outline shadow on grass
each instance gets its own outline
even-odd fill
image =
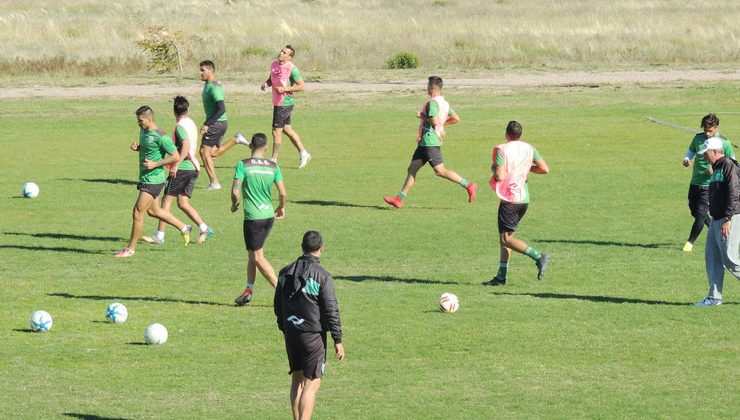
[[[146,346],[149,344],[145,342],[129,342],[128,345],[137,346]]]
[[[117,185],[135,185],[139,184],[135,181],[133,181],[126,179],[106,179],[102,178],[86,179],[80,179],[62,178],[61,181],[80,181],[92,183],[101,183]]]
[[[571,294],[549,293],[523,293],[501,292],[494,292],[496,291],[490,293],[495,295],[522,296],[527,296],[545,299],[567,299],[580,300],[601,303],[609,303],[622,304],[626,303],[635,304],[659,305],[680,306],[691,306],[691,303],[681,302],[676,302],[657,300],[652,300],[629,298],[602,296],[579,295]],[[736,303],[728,303],[732,305]]]
[[[26,329],[13,329],[13,331],[18,332],[29,333],[33,333],[37,332],[29,328],[24,328]]]
[[[123,239],[119,237],[95,236],[86,236],[69,234],[57,233],[35,233],[13,232],[2,232],[6,235],[27,236],[38,238],[66,239],[71,240],[90,241],[88,240],[105,241],[115,241],[117,242]]]
[[[296,201],[289,201],[290,203],[317,206],[331,206],[340,207],[363,208],[371,208],[383,210],[389,210],[392,208],[388,206],[372,205],[362,205],[344,202],[337,201],[315,200],[298,200]]]
[[[67,293],[48,293],[49,296],[60,297],[74,299],[100,300],[121,301],[146,301],[155,302],[178,303],[197,305],[228,306],[234,306],[236,305],[219,302],[192,300],[187,300],[171,298],[167,298],[148,296],[115,296],[93,295],[75,295]]]
[[[416,279],[401,278],[389,276],[372,276],[360,275],[358,276],[334,276],[334,280],[343,280],[355,282],[373,281],[386,282],[395,282],[415,284],[460,284],[459,282],[455,281],[428,280]]]
[[[0,245],[0,249],[14,249],[36,251],[43,251],[66,252],[74,253],[91,254],[106,254],[102,251],[93,251],[79,248],[59,247],[32,246],[14,245]]]
[[[87,420],[126,420],[126,418],[120,417],[105,417],[96,415],[77,413],[70,413],[66,412],[68,413],[63,413],[64,416],[70,417]]]
[[[645,244],[610,241],[582,240],[569,240],[547,239],[533,239],[532,242],[549,243],[560,243],[582,245],[611,246],[646,248],[652,249],[666,247],[674,247],[677,245],[670,243],[649,243]]]

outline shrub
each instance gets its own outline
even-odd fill
[[[171,35],[164,26],[152,25],[147,28],[147,35],[136,43],[149,58],[149,70],[153,69],[160,74],[172,72],[173,70],[178,69],[181,78],[182,76],[181,54],[178,45],[181,41],[182,36],[180,32]]]
[[[419,58],[415,54],[407,52],[399,52],[394,55],[386,61],[386,67],[389,69],[411,69],[419,67]]]

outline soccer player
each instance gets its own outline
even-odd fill
[[[248,145],[245,138],[236,136],[222,145],[221,142],[228,128],[228,121],[224,101],[225,97],[224,90],[220,82],[215,79],[215,65],[210,59],[200,62],[200,77],[204,84],[202,96],[206,119],[200,130],[202,136],[200,153],[204,166],[209,177],[209,184],[206,190],[220,190],[221,186],[215,170],[214,159],[223,154],[236,144]]]
[[[734,159],[735,155],[731,143],[719,134],[719,120],[715,114],[708,114],[702,118],[701,125],[703,132],[696,134],[690,144],[687,152],[683,159],[683,166],[688,167],[693,164],[692,176],[688,192],[688,204],[691,214],[694,218],[688,239],[683,248],[683,252],[691,252],[694,244],[703,229],[704,225],[709,226],[710,221],[708,216],[709,204],[709,186],[712,169],[710,164],[699,151],[707,139],[716,136],[722,139],[724,150],[724,155]]]
[[[397,208],[401,208],[404,200],[415,183],[416,173],[429,161],[436,175],[458,184],[468,192],[468,202],[472,202],[477,192],[477,183],[468,181],[452,170],[445,168],[441,151],[441,146],[445,136],[444,126],[454,124],[460,121],[460,118],[442,94],[443,80],[437,76],[430,76],[428,80],[427,92],[430,98],[416,115],[420,122],[417,140],[418,145],[413,155],[407,171],[407,177],[400,192],[395,197],[384,197],[385,202]]]
[[[316,231],[307,231],[303,237],[302,244],[303,256],[280,271],[279,280],[275,290],[274,303],[274,311],[279,329],[283,332],[292,380],[290,395],[293,415],[294,419],[310,419],[315,405],[316,397],[324,371],[326,355],[327,330],[331,333],[337,358],[342,361],[345,354],[342,342],[342,330],[332,277],[320,264],[320,257],[324,251],[322,235]]]
[[[165,194],[162,200],[162,208],[170,212],[174,198],[177,198],[177,206],[199,227],[200,233],[197,241],[200,245],[212,236],[213,230],[203,220],[197,211],[190,203],[195,184],[199,174],[200,164],[196,156],[198,132],[195,122],[188,116],[189,104],[188,100],[182,96],[175,96],[173,108],[176,119],[176,125],[174,131],[175,144],[180,156],[178,161],[169,165],[169,176],[165,188]],[[160,220],[157,231],[151,236],[142,236],[143,241],[154,244],[164,244],[166,223]]]
[[[273,143],[272,160],[277,161],[282,141],[282,133],[285,133],[299,152],[299,168],[305,167],[311,158],[311,154],[305,149],[297,132],[293,130],[291,123],[291,116],[294,105],[293,93],[305,90],[305,84],[298,69],[292,62],[296,50],[290,45],[286,45],[279,53],[277,58],[271,65],[269,78],[261,85],[261,90],[264,91],[271,86],[273,105],[273,118],[272,127]]]
[[[550,260],[549,256],[529,246],[523,241],[513,237],[519,223],[526,213],[529,202],[529,193],[527,183],[528,173],[549,174],[549,167],[538,151],[531,145],[520,140],[522,133],[522,125],[516,121],[510,121],[507,126],[505,137],[508,142],[496,146],[493,151],[493,163],[491,168],[493,173],[490,184],[500,199],[498,214],[498,225],[500,244],[500,264],[498,272],[492,280],[481,283],[484,285],[497,286],[506,284],[506,275],[512,250],[528,256],[534,260],[538,269],[537,278],[542,280]]]
[[[142,106],[136,110],[137,121],[140,128],[139,144],[135,142],[130,145],[131,150],[139,152],[139,182],[137,186],[139,193],[132,215],[133,220],[129,245],[114,256],[119,258],[134,256],[136,244],[143,228],[145,214],[148,214],[176,227],[180,230],[186,247],[189,243],[189,239],[191,227],[184,224],[176,218],[168,211],[160,207],[157,197],[164,187],[165,179],[163,166],[176,162],[181,158],[170,137],[163,131],[158,129],[154,121],[154,115],[152,109],[147,106]]]
[[[285,215],[285,207],[287,194],[280,169],[276,163],[266,158],[267,138],[263,133],[257,133],[252,136],[250,146],[252,157],[237,162],[231,193],[231,211],[236,212],[239,207],[239,199],[243,194],[243,207],[244,211],[243,234],[248,255],[247,276],[247,284],[245,290],[234,300],[239,307],[251,302],[257,269],[274,288],[278,281],[273,268],[265,257],[263,247],[273,225],[275,219],[282,219]],[[274,182],[279,192],[279,205],[273,211],[271,186]]]
[[[713,169],[709,182],[708,192],[709,200],[709,213],[712,219],[710,223],[706,244],[705,253],[706,270],[709,286],[708,296],[703,300],[694,306],[707,307],[722,305],[722,297],[724,278],[724,269],[727,268],[736,278],[740,279],[740,215],[740,171],[736,163],[723,154],[726,147],[724,140],[716,136],[712,136],[707,139],[697,153],[702,154]]]

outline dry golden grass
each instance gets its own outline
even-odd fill
[[[200,59],[212,58],[222,71],[262,71],[281,46],[291,42],[297,49],[296,61],[302,69],[382,69],[387,59],[399,50],[417,54],[424,68],[458,68],[624,66],[676,65],[693,67],[716,66],[732,67],[740,61],[740,44],[734,32],[740,19],[740,3],[733,0],[630,0],[626,1],[542,0],[269,0],[131,0],[127,1],[61,0],[35,1],[5,0],[0,16],[0,40],[6,47],[0,50],[0,68],[6,74],[38,74],[58,72],[81,75],[138,74],[146,70],[146,58],[136,45],[150,25],[163,25],[173,32],[182,32],[186,66],[195,66]]]

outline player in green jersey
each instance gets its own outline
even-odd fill
[[[180,156],[171,138],[163,131],[158,129],[155,123],[152,109],[147,106],[142,106],[136,110],[137,121],[140,128],[140,140],[131,144],[130,149],[139,153],[139,183],[137,187],[139,194],[132,213],[133,220],[129,245],[114,256],[121,258],[133,256],[135,252],[135,247],[143,229],[144,217],[148,214],[176,227],[182,234],[185,246],[189,244],[190,227],[181,222],[168,211],[161,208],[156,198],[162,190],[165,183],[164,166],[178,161]]]
[[[228,128],[228,119],[226,114],[224,90],[220,82],[215,79],[215,64],[210,60],[205,60],[200,63],[200,77],[204,84],[202,97],[206,119],[200,131],[202,135],[200,154],[210,182],[206,190],[219,190],[221,187],[215,170],[214,159],[222,155],[236,144],[248,145],[246,139],[238,135],[223,144],[221,142]]]
[[[236,212],[239,207],[239,200],[243,197],[244,220],[243,225],[243,234],[246,248],[248,252],[247,277],[247,284],[244,292],[235,299],[235,303],[240,306],[249,303],[252,297],[257,269],[274,288],[278,282],[274,269],[264,255],[264,244],[270,232],[275,219],[282,219],[285,215],[285,206],[287,194],[280,169],[276,162],[269,160],[265,155],[267,148],[267,137],[262,133],[257,133],[252,136],[250,146],[252,157],[237,162],[231,193],[231,211]],[[279,192],[279,206],[273,210],[271,186],[274,182]]]
[[[414,185],[417,172],[428,162],[436,175],[459,185],[468,192],[468,202],[472,202],[477,192],[477,184],[464,179],[455,171],[445,168],[441,151],[441,146],[445,136],[444,126],[454,124],[460,121],[460,118],[442,95],[443,79],[437,76],[432,76],[428,78],[427,92],[430,98],[416,115],[420,122],[417,140],[417,146],[407,170],[407,176],[401,190],[395,197],[383,197],[385,202],[397,208],[401,208],[403,202],[410,190]]]
[[[691,228],[689,237],[683,248],[683,252],[691,252],[695,241],[701,233],[705,225],[709,226],[709,186],[712,168],[703,155],[698,153],[707,139],[716,136],[720,137],[723,143],[725,156],[734,159],[735,155],[732,145],[728,140],[719,135],[719,118],[714,114],[707,114],[701,121],[702,132],[695,135],[690,144],[687,152],[683,160],[683,166],[688,167],[693,165],[692,176],[688,193],[688,205],[694,220]]]

